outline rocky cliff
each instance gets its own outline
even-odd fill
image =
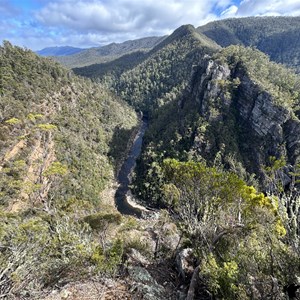
[[[194,77],[191,88],[191,96],[198,104],[198,111],[207,124],[207,130],[203,133],[198,128],[193,147],[201,155],[208,157],[211,152],[220,153],[225,164],[227,155],[233,155],[243,164],[247,171],[263,177],[264,172],[263,167],[269,165],[269,157],[284,158],[288,165],[294,165],[298,162],[300,146],[300,122],[292,107],[287,105],[285,99],[278,100],[277,95],[257,81],[249,73],[246,66],[241,61],[233,63],[221,62],[215,59],[206,58],[194,72]],[[225,129],[229,134],[223,134]]]

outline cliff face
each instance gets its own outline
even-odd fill
[[[300,122],[295,116],[292,110],[276,104],[274,102],[274,98],[266,91],[261,91],[261,88],[254,83],[248,76],[241,74],[236,74],[241,80],[237,95],[235,99],[236,103],[235,103],[239,117],[243,126],[251,129],[250,134],[259,141],[260,149],[252,149],[259,157],[258,161],[265,162],[269,156],[281,157],[285,157],[290,164],[295,164],[298,156],[300,137],[298,133],[300,128]]]
[[[269,157],[284,158],[288,165],[296,165],[300,152],[300,122],[291,108],[278,103],[272,93],[265,89],[250,76],[242,64],[231,65],[206,58],[194,72],[194,77],[191,88],[191,98],[196,101],[199,113],[204,119],[207,125],[204,134],[198,128],[193,147],[201,156],[208,157],[213,151],[215,156],[218,151],[222,155],[223,163],[226,163],[226,156],[232,155],[243,164],[247,171],[263,177],[263,166],[269,165]],[[223,132],[229,132],[228,136]]]
[[[230,68],[226,65],[221,65],[212,60],[208,60],[206,59],[200,67],[199,72],[200,75],[198,79],[196,78],[193,84],[192,88],[193,92],[192,93],[194,99],[199,103],[200,109],[200,113],[207,118],[208,121],[212,121],[212,110],[215,106],[216,100],[221,98],[223,101],[223,105],[227,106],[230,105],[231,101],[226,101],[228,100],[223,92],[223,90],[220,83],[229,79],[231,74]],[[196,71],[195,76],[196,77],[198,76]]]

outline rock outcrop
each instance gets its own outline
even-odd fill
[[[186,248],[177,253],[176,258],[176,266],[180,275],[183,280],[189,279],[191,278],[195,267],[195,263],[196,259],[192,248]]]
[[[164,287],[157,283],[157,282],[145,268],[140,267],[136,266],[136,267],[129,268],[129,274],[134,283],[133,283],[131,291],[131,294],[134,295],[134,299],[161,300],[166,299],[166,292],[164,288]]]
[[[198,111],[207,124],[205,133],[198,131],[195,135],[193,148],[203,157],[218,153],[223,155],[223,164],[226,155],[230,154],[240,161],[249,173],[255,173],[262,181],[264,177],[263,166],[268,165],[270,157],[284,158],[289,166],[296,165],[300,154],[300,122],[292,109],[278,103],[272,94],[253,80],[242,65],[229,66],[226,63],[222,64],[209,58],[205,58],[194,72],[193,80],[190,88],[191,98],[197,103]],[[222,133],[228,131],[228,136]]]

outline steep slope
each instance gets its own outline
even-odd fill
[[[43,50],[36,51],[36,53],[42,56],[65,56],[72,55],[83,51],[86,49],[72,47],[68,46],[62,46],[60,47],[50,47],[42,49]]]
[[[151,50],[144,60],[132,69],[123,73],[119,79],[115,78],[113,86],[122,98],[135,107],[145,111],[152,112],[156,109],[175,97],[183,91],[190,79],[192,72],[194,62],[202,59],[205,54],[213,53],[219,49],[219,46],[204,36],[196,32],[193,26],[189,25],[184,25],[176,30],[176,31]]]
[[[159,108],[153,116],[148,132],[146,132],[144,153],[139,165],[137,176],[137,192],[150,202],[159,201],[160,197],[161,184],[159,163],[165,158],[171,157],[183,160],[193,159],[205,162],[209,165],[215,165],[232,170],[252,184],[256,184],[251,175],[253,173],[263,190],[269,190],[268,175],[265,171],[266,167],[272,164],[271,157],[285,161],[286,168],[280,176],[284,185],[292,181],[288,173],[294,170],[299,162],[300,141],[299,136],[300,125],[299,116],[299,99],[300,79],[288,70],[272,62],[261,52],[239,46],[231,46],[210,57],[204,58],[194,70],[193,76],[184,92],[176,97],[166,105]],[[156,173],[155,180],[150,179]]]
[[[147,53],[141,51],[137,51],[132,53],[124,55],[117,59],[104,63],[94,64],[87,66],[79,68],[73,68],[74,73],[78,75],[90,78],[99,80],[109,86],[114,85],[114,81],[121,76],[121,74],[127,71],[132,69],[141,62],[147,57]]]
[[[121,216],[108,204],[104,190],[111,182],[114,176],[114,166],[123,158],[128,140],[138,121],[135,111],[115,96],[100,86],[76,77],[70,72],[51,60],[39,57],[32,52],[12,45],[6,41],[0,49],[1,76],[0,81],[0,230],[0,277],[1,295],[10,299],[27,297],[31,299],[41,299],[44,292],[63,283],[77,279],[82,280],[98,274],[114,274],[119,263],[123,252],[122,242],[108,233],[110,228],[121,222]],[[121,148],[114,147],[114,159],[109,156],[112,140]],[[95,225],[98,233],[92,232]],[[99,235],[104,234],[99,243]]]
[[[250,17],[246,18],[239,18],[229,19],[212,22],[198,28],[197,31],[203,33],[223,47],[239,44],[247,46],[253,46],[270,56],[273,61],[284,64],[289,67],[295,68],[298,73],[300,70],[300,58],[299,54],[300,42],[300,17]]]
[[[205,118],[213,129],[210,143],[210,154],[221,151],[221,157],[232,152],[233,148],[225,149],[231,140],[238,151],[234,156],[242,158],[243,164],[250,173],[255,173],[259,178],[263,171],[263,166],[268,165],[270,156],[286,159],[288,165],[296,165],[299,159],[299,143],[298,132],[300,124],[298,119],[300,78],[296,76],[288,70],[274,63],[270,62],[268,58],[260,52],[238,46],[226,48],[214,57],[215,62],[208,62],[206,69],[206,76],[196,81],[196,87],[193,92],[193,96],[198,102],[201,115]],[[205,82],[210,76],[212,77],[209,82]],[[232,137],[236,139],[234,144]]]
[[[71,68],[80,67],[86,66],[98,63],[108,62],[113,60],[123,55],[138,51],[148,51],[163,40],[165,37],[146,37],[141,39],[126,41],[122,43],[112,43],[108,45],[100,47],[88,49],[77,54],[72,55],[67,57],[55,57],[55,61],[56,60],[66,66]]]
[[[117,125],[128,129],[136,124],[136,117],[133,111],[103,89],[87,81],[80,80],[59,66],[47,60],[39,59],[31,52],[26,52],[6,44],[5,48],[1,48],[2,56],[1,104],[2,138],[1,154],[2,158],[2,167],[13,167],[13,161],[20,158],[25,164],[22,168],[22,172],[26,174],[30,168],[33,174],[40,174],[36,180],[46,180],[41,174],[55,161],[59,161],[69,169],[74,171],[67,174],[68,179],[64,184],[64,199],[75,195],[77,186],[82,200],[96,200],[105,183],[110,176],[111,168],[107,155],[109,151],[109,144]],[[39,156],[49,157],[49,162],[39,166],[37,162],[41,157]],[[19,197],[19,192],[24,193],[21,188],[17,188],[15,198]],[[4,195],[1,199],[11,198],[13,194],[9,191],[8,195]],[[41,153],[30,154],[33,150]],[[2,189],[7,189],[3,182]],[[66,187],[69,180],[71,186]],[[33,193],[41,194],[39,190]],[[9,180],[10,175],[4,177]],[[80,176],[84,178],[78,181]]]

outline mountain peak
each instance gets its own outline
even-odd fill
[[[185,25],[183,25],[176,29],[169,37],[170,41],[171,40],[179,38],[183,38],[182,37],[190,35],[196,32],[196,30],[194,26],[189,24]]]
[[[56,46],[52,47],[48,47],[37,51],[35,52],[41,56],[66,56],[74,54],[81,52],[86,49],[83,49],[70,46]]]
[[[194,26],[190,24],[185,24],[187,25],[183,25],[178,28],[174,31],[174,34],[180,34],[184,35],[193,33],[196,30]]]
[[[193,25],[187,24],[188,25],[183,25],[178,28],[169,36],[165,39],[152,50],[156,51],[164,47],[169,44],[173,43],[174,41],[182,39],[191,38],[194,40],[198,40],[202,45],[208,47],[208,48],[219,49],[220,47],[212,40],[203,34],[200,33],[196,31],[196,29]]]

